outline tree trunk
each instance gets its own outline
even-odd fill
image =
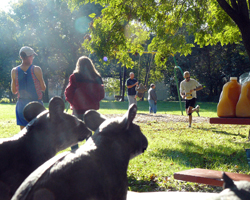
[[[124,68],[123,73],[123,84],[122,97],[122,101],[124,101],[125,90],[126,78],[126,66],[124,66],[123,70]]]
[[[9,86],[9,92],[8,90],[9,96],[8,94],[9,100],[9,102],[12,103],[12,97],[11,86]]]
[[[41,60],[40,65],[43,70],[43,76],[46,87],[46,89],[44,93],[43,100],[46,103],[50,102],[49,101],[49,86],[48,82],[49,76],[48,72],[49,73],[47,69],[49,65],[48,60],[49,55],[48,50],[48,49],[44,47],[44,48],[41,49]]]
[[[148,85],[148,81],[150,70],[150,69],[152,58],[150,60],[150,54],[148,54],[148,58],[146,62],[146,72],[144,80],[144,85],[148,86],[146,85]],[[144,101],[144,94],[143,97],[142,96],[141,101]]]
[[[64,92],[68,84],[69,76],[66,72],[64,79],[64,83],[62,88],[61,95],[60,94],[61,98],[65,99],[64,96]]]
[[[43,77],[46,85],[46,89],[44,93],[43,101],[46,103],[50,102],[49,101],[49,93],[48,92],[49,90],[48,77],[47,72],[46,75],[45,73]]]
[[[146,70],[145,80],[144,81],[144,85],[148,85],[148,81],[151,67],[153,57],[151,58],[150,59],[150,54],[147,55],[149,55],[148,58]]]
[[[10,103],[16,103],[17,96],[16,98],[17,95],[16,95],[11,92],[11,89],[9,89],[9,99]]]
[[[249,23],[243,24],[241,28],[239,25],[242,36],[243,43],[244,45],[250,61],[250,21]]]
[[[206,47],[205,49],[206,53],[207,63],[207,73],[208,77],[207,78],[211,80],[211,76],[212,78],[211,71],[211,67],[210,52],[210,47]],[[209,83],[209,87],[210,93],[209,91],[209,96],[213,96],[213,93],[214,85],[212,81],[210,81]]]
[[[76,61],[72,59],[70,61],[69,59],[69,63],[68,66],[65,71],[64,79],[64,83],[62,88],[61,95],[60,94],[61,98],[65,99],[64,98],[64,92],[67,86],[69,81],[69,77],[72,73],[74,69],[70,68],[76,64],[73,64],[77,62]]]
[[[226,0],[217,0],[217,1],[221,7],[230,17],[237,25],[239,28],[242,35],[243,45],[244,43],[245,48],[250,60],[250,36],[249,38],[250,32],[250,23],[249,10],[248,5],[246,0],[237,1],[233,1],[233,4],[231,5],[228,4]]]
[[[122,85],[122,71],[121,62],[119,65],[119,73],[120,87],[120,96],[122,96],[122,90],[123,92]]]

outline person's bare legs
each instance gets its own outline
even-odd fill
[[[191,127],[192,121],[192,115],[193,114],[189,115],[189,127]]]
[[[193,108],[194,107],[189,106],[186,110],[186,112],[189,117],[189,127],[191,127],[192,121],[192,112],[194,111]]]
[[[192,113],[195,111],[200,112],[196,110],[200,108],[199,107],[198,105],[194,108],[190,106],[186,109],[186,112],[189,117],[189,127],[191,127],[192,121]]]

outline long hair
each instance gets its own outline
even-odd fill
[[[76,64],[76,67],[73,73],[78,73],[82,74],[84,78],[89,79],[94,79],[98,77],[102,77],[101,76],[97,70],[96,69],[91,59],[85,56],[83,56],[79,58]]]

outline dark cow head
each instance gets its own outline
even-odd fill
[[[92,110],[87,111],[84,116],[84,120],[88,128],[95,131],[95,133],[91,138],[97,143],[101,142],[100,140],[105,137],[114,140],[117,145],[129,151],[129,158],[131,159],[140,154],[144,152],[147,148],[148,142],[146,138],[142,133],[139,126],[133,123],[133,121],[136,115],[137,110],[137,106],[134,104],[132,104],[124,116],[122,117],[111,119],[107,119],[96,111]]]
[[[56,152],[60,151],[77,143],[78,142],[83,140],[91,136],[91,131],[85,126],[84,122],[80,120],[76,117],[71,115],[64,112],[65,106],[63,100],[59,97],[53,97],[49,103],[49,110],[46,110],[40,103],[36,102],[32,102],[27,105],[24,109],[24,117],[30,123],[26,126],[27,132],[32,132],[32,134],[36,134],[36,139],[43,137],[42,141],[46,142],[50,147],[54,146],[56,151]],[[45,144],[39,144],[42,145],[47,145]]]

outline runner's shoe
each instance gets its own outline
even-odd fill
[[[199,113],[200,106],[198,104],[195,108],[196,113],[197,111],[198,116],[200,116]]]
[[[195,108],[195,111],[198,112],[199,112],[200,106],[198,104]]]

